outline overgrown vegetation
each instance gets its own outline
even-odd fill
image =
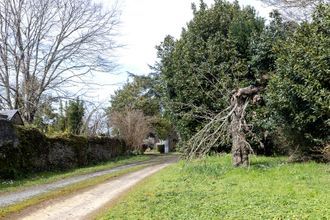
[[[89,137],[77,136],[70,134],[63,134],[59,136],[50,137],[46,136],[37,129],[28,127],[18,126],[15,128],[17,135],[17,144],[15,139],[0,147],[1,158],[0,156],[0,179],[11,179],[21,177],[35,172],[61,170],[65,170],[97,163],[104,161],[107,161],[116,157],[131,154],[125,143],[119,139],[107,137]]]
[[[162,109],[162,105],[160,101],[160,94],[158,94],[158,89],[156,88],[158,85],[155,80],[152,76],[137,76],[131,74],[130,77],[131,81],[125,84],[121,89],[117,90],[111,98],[110,104],[112,105],[108,108],[108,115],[110,118],[110,125],[111,123],[111,115],[114,113],[120,113],[127,110],[134,111],[139,111],[143,113],[144,117],[148,117],[149,119],[151,131],[160,138],[165,139],[168,135],[173,129],[167,117],[163,113]]]
[[[88,120],[84,121],[84,117],[86,109],[85,110],[84,102],[77,97],[76,100],[72,100],[63,104],[62,100],[59,101],[59,108],[57,113],[52,104],[53,103],[49,100],[44,101],[37,112],[33,125],[45,133],[51,135],[65,133],[69,133],[77,135],[83,135],[86,131],[87,121]]]
[[[329,4],[320,2],[319,6],[314,8],[312,19],[308,21],[298,22],[284,20],[278,11],[272,12],[270,24],[266,24],[262,18],[258,17],[254,9],[250,7],[240,7],[238,2],[231,3],[219,0],[209,7],[202,0],[198,6],[192,5],[194,17],[183,30],[179,40],[168,35],[157,48],[159,61],[154,67],[156,73],[151,76],[155,81],[165,111],[178,131],[183,141],[191,141],[181,145],[186,147],[185,152],[198,156],[207,154],[210,150],[223,151],[231,147],[235,165],[247,165],[248,163],[236,163],[237,155],[248,160],[248,156],[252,151],[272,155],[283,153],[296,154],[295,159],[300,160],[316,159],[324,162],[323,150],[329,143],[330,132],[329,124],[330,108],[329,41],[330,17]]]
[[[208,157],[201,160],[195,160],[190,163],[183,162],[173,165],[148,179],[121,200],[105,215],[100,219],[327,219],[330,214],[329,208],[330,204],[330,187],[324,187],[330,185],[330,166],[313,162],[297,164],[287,162],[287,158],[283,157],[272,158],[260,157],[254,157],[250,169],[234,168],[230,165],[230,155]]]
[[[313,15],[313,19],[311,23],[304,22],[299,26],[292,36],[285,41],[281,41],[281,47],[278,54],[276,74],[271,78],[267,92],[267,96],[268,108],[276,113],[272,116],[276,119],[276,125],[284,130],[283,134],[291,145],[295,146],[296,153],[306,158],[322,159],[320,153],[330,141],[330,61],[330,4],[317,7]]]
[[[139,151],[145,151],[142,147],[147,139],[147,137],[152,139],[157,138],[165,140],[175,131],[172,124],[164,113],[161,105],[160,98],[156,88],[157,84],[154,78],[149,76],[138,76],[131,74],[130,77],[131,81],[126,83],[121,89],[117,90],[113,96],[111,97],[110,106],[107,113],[110,126],[112,127],[112,135],[118,136],[125,140],[128,145]]]
[[[111,125],[114,130],[114,134],[123,139],[127,145],[131,148],[131,150],[139,153],[143,153],[145,149],[143,149],[143,141],[148,135],[151,131],[151,118],[144,115],[142,111],[133,109],[127,108],[120,112],[116,111],[111,113],[110,118]]]

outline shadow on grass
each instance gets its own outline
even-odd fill
[[[258,160],[251,159],[250,167],[254,169],[261,169],[263,170],[278,167],[283,165],[287,163],[287,161],[286,160],[282,158],[270,157],[263,157],[261,158],[256,159]]]

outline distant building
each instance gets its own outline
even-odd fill
[[[0,120],[5,120],[11,122],[12,124],[19,125],[24,125],[24,123],[22,119],[20,114],[19,114],[18,110],[0,110]]]

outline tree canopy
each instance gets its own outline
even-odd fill
[[[271,79],[267,93],[268,97],[269,107],[278,115],[277,121],[285,125],[290,138],[301,151],[311,154],[314,149],[310,146],[323,146],[329,142],[330,120],[330,57],[330,5],[319,5],[314,13],[312,23],[304,22],[298,27],[293,36],[287,40],[282,42],[278,55],[276,73]]]
[[[216,1],[210,9],[201,1],[199,9],[193,4],[194,17],[182,32],[180,39],[174,40],[171,36],[167,36],[162,44],[157,47],[159,62],[156,66],[160,74],[163,85],[163,101],[165,107],[171,115],[180,133],[182,138],[186,140],[198,130],[207,119],[228,106],[232,90],[237,88],[256,84],[259,78],[250,68],[248,63],[252,61],[251,47],[251,43],[254,38],[260,35],[264,27],[264,20],[256,15],[255,9],[249,7],[241,8],[236,1],[234,4],[223,1]]]
[[[231,3],[219,0],[209,7],[201,0],[199,7],[192,5],[194,17],[183,30],[179,40],[168,35],[157,48],[159,60],[154,67],[158,75],[158,87],[162,105],[179,132],[183,141],[190,140],[188,148],[198,155],[198,149],[205,153],[212,148],[235,143],[239,144],[243,141],[247,143],[245,146],[273,148],[271,153],[280,152],[297,152],[297,148],[310,155],[329,145],[329,53],[329,4],[321,4],[316,8],[311,20],[307,20],[303,22],[285,21],[279,11],[272,11],[270,23],[266,25],[262,18],[258,17],[254,9],[250,7],[240,7],[237,2]],[[235,121],[236,126],[243,126],[242,130],[236,131],[236,135],[245,137],[240,141],[235,139],[231,133],[232,140],[228,139],[228,130],[219,127],[226,125],[233,132],[233,125],[229,125],[226,120]],[[238,109],[233,99],[241,103]],[[234,115],[241,117],[239,121]]]

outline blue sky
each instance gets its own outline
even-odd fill
[[[93,86],[89,91],[88,96],[92,98],[95,102],[108,102],[111,94],[120,87],[123,83],[127,81],[127,71],[136,74],[149,74],[148,64],[151,65],[155,63],[156,57],[156,53],[155,46],[159,44],[164,38],[168,34],[178,38],[182,29],[188,21],[192,19],[191,3],[194,2],[198,4],[199,0],[118,0],[120,11],[121,9],[121,24],[119,28],[119,34],[117,39],[118,43],[126,45],[116,52],[118,67],[115,73],[95,73],[93,76],[93,81],[104,86]],[[267,17],[272,8],[267,7],[257,0],[240,0],[240,5],[251,5],[255,7],[260,16]],[[104,3],[104,7],[111,7],[112,0],[98,0]],[[209,5],[214,2],[212,0],[203,0]]]

